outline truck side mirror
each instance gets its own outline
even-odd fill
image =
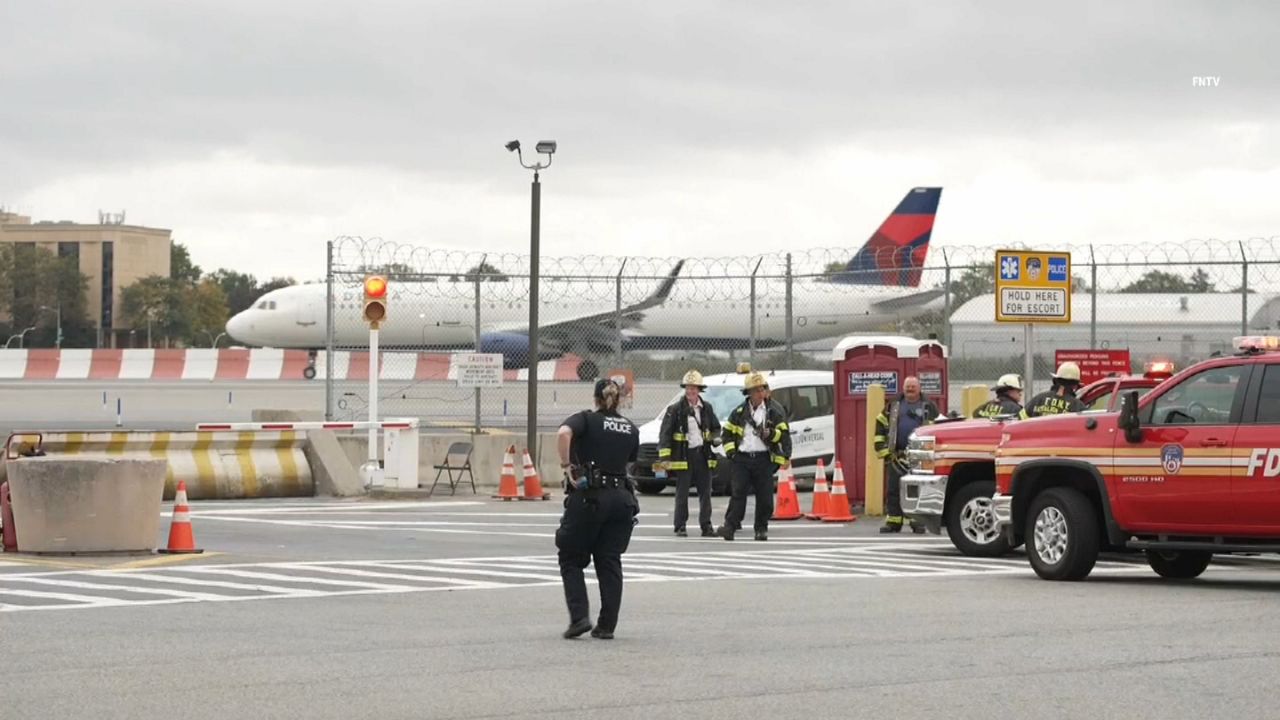
[[[1122,394],[1118,422],[1118,427],[1123,430],[1127,441],[1131,443],[1137,443],[1142,440],[1141,425],[1138,415],[1138,394],[1135,390]]]

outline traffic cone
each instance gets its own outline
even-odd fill
[[[551,499],[551,494],[544,491],[538,473],[526,448],[523,452],[523,484],[524,494],[519,500],[547,500]]]
[[[782,471],[778,481],[777,490],[777,499],[774,513],[771,520],[795,520],[803,517],[794,481],[794,476],[789,468]]]
[[[179,480],[176,491],[167,548],[158,550],[159,553],[174,554],[203,553],[203,549],[196,548],[189,515],[190,511],[188,504],[185,480]]]
[[[817,463],[812,503],[812,512],[806,516],[809,520],[821,520],[830,514],[830,494],[827,482],[825,468],[823,461],[820,457]]]
[[[830,506],[828,515],[821,520],[824,522],[851,522],[857,519],[852,515],[848,499],[843,474],[841,462],[836,460],[833,478],[834,485],[829,500]]]
[[[491,497],[500,498],[505,501],[519,498],[520,494],[513,465],[515,448],[514,443],[505,451],[504,460],[498,493]]]

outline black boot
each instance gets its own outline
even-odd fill
[[[584,619],[571,623],[567,629],[563,632],[563,637],[567,639],[575,638],[592,629],[592,623],[587,619]]]
[[[902,529],[902,524],[884,524],[879,530],[880,534],[900,533]]]
[[[723,525],[717,530],[716,534],[728,541],[734,540],[734,531],[729,525]]]

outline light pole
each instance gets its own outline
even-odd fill
[[[55,309],[47,306],[41,306],[40,310],[53,311],[56,313],[56,335],[55,346],[60,349],[63,337],[61,319],[61,305],[59,301]]]
[[[536,151],[547,156],[545,164],[540,162],[530,165],[524,164],[518,139],[505,144],[506,150],[517,152],[521,166],[534,171],[531,193],[531,242],[530,263],[528,349],[526,355],[528,367],[527,428],[526,446],[535,466],[538,460],[536,454],[538,361],[539,356],[538,318],[539,304],[538,292],[540,213],[540,170],[549,167],[557,147],[556,141],[538,141]]]

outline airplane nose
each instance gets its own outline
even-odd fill
[[[246,317],[244,311],[234,316],[228,320],[225,327],[227,334],[237,341],[242,343],[246,342],[245,334],[252,329],[249,318]]]

